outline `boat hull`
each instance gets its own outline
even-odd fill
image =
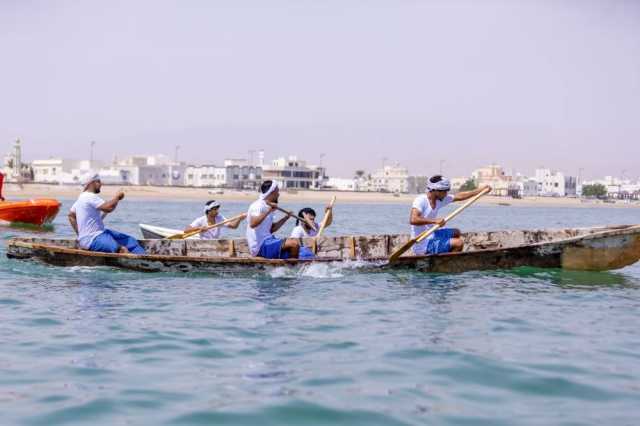
[[[24,201],[8,201],[0,202],[0,223],[10,224],[13,223],[25,223],[40,226],[51,223],[57,215],[60,209],[61,203],[54,199],[35,199]]]
[[[301,266],[316,263],[350,263],[350,267],[372,270],[409,269],[423,272],[456,273],[478,270],[507,269],[527,266],[532,267],[595,271],[618,269],[632,264],[640,260],[640,225],[618,227],[552,231],[506,231],[490,233],[473,233],[462,235],[473,249],[459,253],[451,253],[429,256],[404,256],[394,263],[387,263],[388,255],[399,244],[406,240],[408,236],[333,237],[320,241],[317,259],[312,260],[272,260],[250,257],[245,254],[242,240],[144,240],[140,242],[150,254],[144,255],[96,253],[77,249],[75,241],[28,238],[13,239],[8,242],[7,256],[16,259],[31,259],[57,266],[108,266],[148,272],[186,272],[251,273],[275,267]],[[540,242],[503,247],[505,244],[534,240]]]

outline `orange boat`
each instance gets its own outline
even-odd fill
[[[52,199],[33,199],[24,201],[0,201],[0,223],[25,223],[40,226],[50,223],[54,220],[60,210],[61,204],[58,200]]]

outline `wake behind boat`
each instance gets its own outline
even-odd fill
[[[456,273],[477,270],[506,269],[526,266],[544,268],[562,268],[572,270],[600,271],[618,269],[640,261],[640,224],[608,227],[509,231],[477,232],[461,234],[466,246],[462,252],[423,256],[403,255],[391,264],[387,262],[390,255],[409,240],[408,235],[322,237],[317,242],[317,257],[312,260],[275,260],[252,257],[245,239],[195,240],[143,240],[139,242],[148,254],[142,255],[92,252],[78,249],[76,241],[69,239],[18,238],[8,240],[7,255],[11,259],[34,260],[57,266],[105,266],[149,272],[255,272],[271,267],[333,262],[343,263],[355,260],[363,261],[363,267],[370,269],[410,269],[423,272]],[[303,238],[302,243],[310,247],[314,238]]]

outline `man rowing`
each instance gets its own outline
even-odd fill
[[[269,259],[276,259],[299,258],[300,243],[295,239],[279,239],[272,234],[276,232],[282,227],[293,213],[286,216],[275,222],[274,221],[274,212],[278,209],[279,189],[277,183],[271,180],[267,180],[261,184],[259,199],[252,203],[247,214],[248,221],[246,231],[246,236],[250,251],[252,256],[257,256]]]
[[[104,215],[113,212],[125,195],[123,191],[118,191],[115,197],[111,200],[106,202],[98,195],[101,191],[101,180],[98,174],[91,172],[83,176],[81,180],[83,191],[71,208],[68,218],[71,225],[77,235],[80,248],[92,251],[110,253],[124,253],[145,254],[145,250],[141,247],[136,239],[128,235],[104,228],[103,219]]]
[[[451,203],[469,199],[490,187],[486,185],[472,191],[459,192],[454,195],[448,195],[450,188],[450,182],[441,175],[435,175],[428,180],[426,193],[417,197],[413,202],[410,219],[412,238],[415,238],[425,231],[436,225],[444,226],[445,220],[437,217],[439,210]],[[437,230],[429,237],[421,242],[414,245],[413,250],[416,255],[437,254],[462,251],[464,245],[459,229],[449,228],[442,228]]]
[[[221,204],[214,200],[210,200],[205,204],[204,211],[204,215],[199,217],[192,222],[183,232],[188,233],[200,230],[199,234],[201,239],[219,239],[222,234],[222,228],[223,226],[232,229],[237,229],[246,216],[246,214],[241,215],[236,219],[229,222],[224,225],[213,228],[210,228],[213,226],[227,220],[220,212]]]

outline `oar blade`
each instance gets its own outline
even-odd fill
[[[395,261],[401,257],[402,255],[413,247],[416,241],[416,239],[411,239],[408,241],[403,245],[399,248],[395,250],[389,258],[389,263],[391,263]]]

